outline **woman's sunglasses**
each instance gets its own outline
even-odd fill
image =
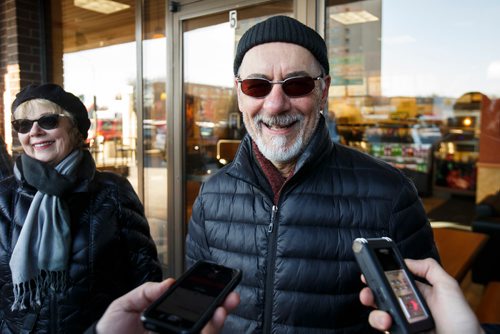
[[[22,119],[17,119],[11,122],[14,129],[16,132],[23,134],[30,132],[34,123],[37,122],[40,127],[45,130],[51,130],[57,128],[59,123],[59,118],[66,116],[63,114],[48,114],[50,115],[45,115],[36,120]]]
[[[281,84],[285,94],[290,97],[298,97],[306,95],[312,92],[315,86],[315,81],[324,79],[321,75],[315,78],[307,76],[300,76],[296,77],[291,77],[281,81],[272,81],[262,78],[239,79],[241,78],[236,79],[241,85],[241,89],[244,94],[256,98],[261,98],[267,96],[271,91],[274,84]]]

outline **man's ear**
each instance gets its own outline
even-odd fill
[[[239,95],[238,82],[236,78],[234,78],[234,88],[238,98],[239,98]]]
[[[324,105],[327,103],[328,97],[329,89],[331,82],[331,77],[328,75],[323,78],[322,83],[323,86],[321,87],[322,89],[322,105]]]
[[[239,84],[236,78],[234,80],[234,87],[236,91],[236,95],[238,107],[238,109],[242,114],[242,111],[241,111],[239,106],[240,102],[240,94],[241,92],[239,88],[238,89],[238,84]]]

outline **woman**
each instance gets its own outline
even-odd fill
[[[161,280],[161,271],[155,246],[150,234],[143,207],[130,184],[125,178],[111,173],[97,171],[90,153],[83,146],[90,124],[85,106],[77,97],[54,84],[30,85],[19,93],[12,105],[12,123],[24,152],[15,162],[14,175],[0,181],[0,333],[38,332],[69,333],[82,332],[101,316],[111,301],[144,282]]]

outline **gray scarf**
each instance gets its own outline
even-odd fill
[[[14,169],[16,179],[25,181],[38,190],[32,201],[9,263],[14,287],[14,302],[12,306],[12,310],[26,309],[26,304],[33,306],[41,304],[41,300],[48,289],[62,291],[66,290],[67,268],[71,244],[70,221],[70,214],[65,202],[61,200],[62,196],[72,189],[76,181],[76,175],[77,169],[83,157],[83,151],[75,150],[54,168],[44,163],[24,155],[17,160]]]

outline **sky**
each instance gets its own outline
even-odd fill
[[[429,96],[433,95],[453,97],[458,97],[469,91],[479,91],[489,96],[500,96],[500,0],[383,0],[382,5],[382,91],[384,95],[393,96],[403,95],[418,96]]]

